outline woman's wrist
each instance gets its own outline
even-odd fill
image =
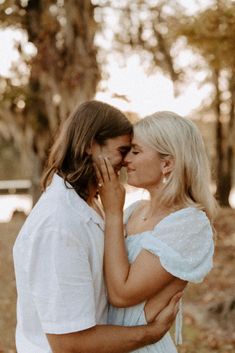
[[[105,216],[105,234],[109,234],[110,237],[113,234],[115,234],[115,238],[118,234],[123,234],[123,214],[108,212]]]
[[[110,209],[107,209],[109,210],[105,210],[105,218],[106,222],[110,220],[114,221],[118,221],[123,220],[123,211],[121,210],[115,209],[117,210],[113,209],[114,210]]]
[[[123,229],[123,217],[119,215],[111,214],[109,214],[105,219],[105,226],[106,230],[110,230],[107,232],[111,233],[109,232],[111,231],[112,234],[113,232],[112,230],[115,230],[114,234],[115,233],[116,235],[119,231],[120,233],[120,229]]]

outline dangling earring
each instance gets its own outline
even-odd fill
[[[167,180],[166,176],[164,174],[162,181],[163,184],[166,184]]]

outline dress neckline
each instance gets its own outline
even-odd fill
[[[125,221],[125,225],[124,223],[125,229],[125,238],[128,239],[133,238],[139,235],[146,234],[144,233],[152,232],[169,218],[183,211],[190,209],[196,209],[196,207],[188,206],[172,212],[167,215],[160,220],[153,228],[139,233],[127,234],[126,227],[129,219],[132,214],[136,208],[139,203],[138,201],[135,205],[135,207],[131,209],[131,211],[128,215]]]

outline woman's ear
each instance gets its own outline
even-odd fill
[[[162,161],[161,165],[162,173],[165,175],[169,173],[174,169],[175,163],[174,159],[170,156],[165,156]]]

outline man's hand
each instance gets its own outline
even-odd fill
[[[152,342],[150,343],[154,343],[161,339],[171,327],[175,319],[179,309],[179,301],[183,294],[183,292],[178,292],[178,293],[174,295],[166,307],[157,315],[156,319],[152,323],[148,324],[148,326],[150,330],[150,335],[152,338]]]
[[[47,338],[51,347],[53,353],[103,353],[126,353],[156,342],[160,340],[170,328],[175,318],[179,308],[179,300],[182,296],[182,292],[178,292],[170,301],[166,307],[159,313],[155,321],[147,325],[144,325],[132,327],[116,326],[108,325],[98,325],[82,331],[65,334],[47,334]]]

